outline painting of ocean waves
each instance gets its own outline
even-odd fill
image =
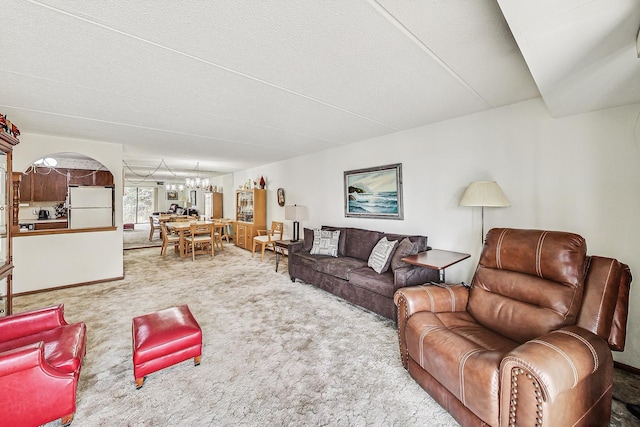
[[[383,166],[345,172],[345,217],[360,217],[394,219],[403,219],[402,185],[401,164]]]
[[[372,193],[359,193],[355,192],[349,194],[349,211],[353,213],[364,213],[387,214],[398,215],[398,202],[397,191],[384,191],[386,192]]]

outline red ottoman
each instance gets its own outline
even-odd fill
[[[146,375],[175,364],[189,359],[193,357],[195,366],[200,364],[202,349],[202,330],[190,311],[187,305],[177,306],[133,318],[132,326],[134,376],[137,389],[141,388],[144,383]]]

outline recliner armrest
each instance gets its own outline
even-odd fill
[[[467,288],[461,285],[445,285],[447,284],[438,285],[426,284],[417,286],[404,287],[397,290],[394,295],[394,301],[399,310],[399,314],[404,305],[404,313],[407,319],[413,314],[420,311],[441,312],[453,312],[466,310],[469,292]]]
[[[399,288],[394,295],[394,302],[397,307],[397,323],[401,356],[403,365],[407,370],[408,366],[408,356],[406,340],[406,325],[409,318],[415,313],[423,311],[438,312],[446,312],[465,311],[467,305],[469,289],[461,285],[443,285],[424,285]]]
[[[0,317],[0,335],[3,341],[8,341],[18,338],[34,334],[67,324],[64,318],[64,307],[61,303],[60,305],[43,308],[15,314],[4,317]]]
[[[552,332],[539,338],[526,342],[506,355],[500,364],[501,388],[500,402],[501,410],[501,422],[507,426],[510,411],[516,409],[521,413],[535,413],[538,406],[537,412],[544,413],[558,397],[574,388],[582,381],[603,367],[602,372],[612,371],[613,367],[612,355],[605,340],[579,326],[569,326]]]

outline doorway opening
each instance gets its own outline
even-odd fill
[[[149,216],[153,214],[156,203],[156,196],[157,190],[153,188],[137,187],[129,187],[125,186],[123,196],[123,223],[134,223],[138,224],[145,223],[149,224]]]

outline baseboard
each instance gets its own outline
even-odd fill
[[[628,365],[615,361],[614,362],[614,367],[621,370],[629,372],[636,375],[640,375],[640,369],[632,366]]]
[[[17,297],[35,294],[55,290],[71,288],[91,285],[101,283],[115,281],[124,279],[124,276],[120,276],[118,277],[110,278],[93,281],[79,283],[48,288],[12,294],[12,297]]]

